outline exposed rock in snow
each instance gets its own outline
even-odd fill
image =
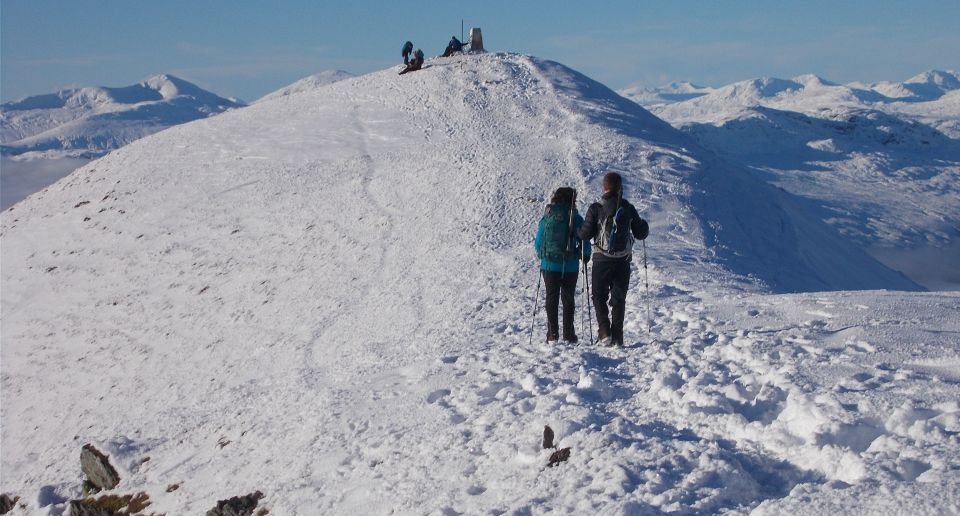
[[[259,500],[264,496],[261,492],[258,491],[244,496],[236,496],[226,500],[221,500],[217,502],[216,507],[206,512],[206,516],[252,516],[258,505]]]
[[[110,463],[108,457],[91,445],[89,444],[83,446],[80,457],[81,469],[86,476],[89,483],[97,490],[107,490],[115,488],[121,479],[117,472]]]

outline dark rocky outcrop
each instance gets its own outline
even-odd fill
[[[560,463],[568,460],[571,452],[571,448],[567,447],[559,450],[550,455],[548,466],[552,467],[560,464]]]
[[[218,501],[216,507],[207,512],[205,516],[252,516],[254,510],[258,506],[258,501],[265,496],[259,491],[240,497],[234,497],[227,500]]]
[[[543,434],[542,445],[543,449],[555,448],[554,441],[554,432],[549,426],[545,426]]]
[[[16,505],[19,500],[19,497],[12,497],[7,494],[2,494],[0,497],[0,514],[5,514],[12,510]]]

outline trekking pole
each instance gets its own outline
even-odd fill
[[[652,324],[650,306],[651,302],[650,297],[648,275],[647,256],[645,240],[642,240],[643,258],[645,289],[648,333],[649,335],[652,331]]]
[[[586,300],[585,307],[587,311],[587,316],[589,327],[590,342],[592,346],[594,343],[592,327],[592,319],[593,315],[590,303],[591,298],[589,288],[589,283],[587,271],[587,263],[583,263],[583,268],[584,282],[585,288]]]
[[[582,305],[581,314],[581,324],[580,329],[581,335],[586,326],[585,317],[586,311],[585,298],[584,300],[584,304]],[[581,287],[581,291],[582,291],[585,297],[585,293],[586,295],[585,287]]]
[[[538,280],[536,292],[535,297],[535,301],[532,319],[531,320],[529,341],[528,345],[532,345],[532,340],[535,322],[535,318],[538,306],[538,301],[539,293],[542,277],[542,271],[538,269]]]

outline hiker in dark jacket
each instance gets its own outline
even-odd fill
[[[558,316],[559,305],[561,298],[563,303],[563,340],[575,344],[578,340],[574,327],[575,301],[575,292],[581,259],[588,262],[591,251],[590,242],[583,242],[576,234],[583,223],[583,219],[574,207],[575,197],[574,189],[567,187],[561,187],[556,190],[539,224],[535,240],[535,248],[541,261],[541,272],[545,286],[545,305],[548,321],[547,342],[556,342],[560,336]],[[573,220],[572,228],[569,222],[572,214]]]
[[[588,208],[584,223],[579,230],[578,236],[583,240],[594,239],[595,254],[593,260],[592,280],[593,286],[592,298],[595,308],[598,325],[598,339],[601,344],[622,346],[626,296],[628,291],[631,267],[633,240],[643,240],[648,236],[649,228],[647,221],[640,217],[634,206],[622,197],[622,177],[616,173],[608,173],[603,178],[603,194],[599,202],[594,203]]]
[[[441,57],[448,57],[454,53],[462,51],[463,44],[453,35],[444,52]]]
[[[417,49],[413,54],[413,58],[403,70],[398,74],[401,75],[413,71],[420,70],[423,64],[424,60],[424,55],[421,49]]]
[[[411,41],[406,41],[402,48],[402,55],[404,62],[404,66],[409,65],[409,59],[410,55],[413,51],[413,45]]]

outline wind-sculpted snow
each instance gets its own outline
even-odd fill
[[[958,296],[879,291],[771,295],[771,291],[914,286],[846,243],[790,196],[705,152],[690,138],[598,84],[556,63],[514,54],[480,54],[428,60],[422,70],[401,76],[387,69],[162,131],[115,151],[4,212],[2,223],[2,490],[22,497],[34,513],[58,514],[80,490],[76,458],[86,442],[106,452],[122,477],[118,492],[147,492],[153,513],[202,514],[220,500],[260,490],[270,514],[638,513],[803,512],[804,505],[871,512],[950,511],[958,506]],[[599,192],[600,177],[613,169],[626,177],[627,193],[650,221],[648,297],[637,244],[623,350],[591,346],[586,324],[578,324],[582,345],[543,346],[542,309],[528,334],[538,281],[531,240],[548,195],[559,185],[578,188],[581,212]],[[552,451],[539,449],[545,424],[555,429],[557,447],[571,449],[569,461],[547,468]]]

